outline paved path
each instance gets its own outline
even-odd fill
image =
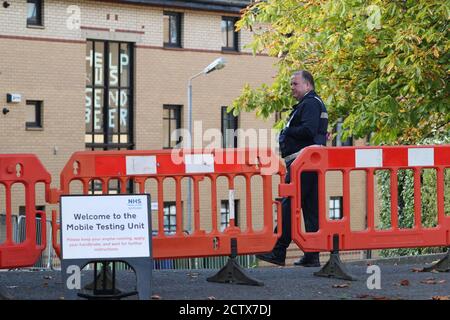
[[[363,262],[358,264],[346,264],[348,271],[358,278],[358,282],[316,277],[312,274],[319,268],[285,267],[270,267],[250,269],[245,270],[248,275],[263,282],[264,286],[250,286],[210,283],[205,280],[218,270],[153,270],[153,294],[163,300],[206,300],[210,299],[225,300],[315,300],[321,299],[332,300],[352,299],[357,300],[410,299],[422,299],[429,300],[436,296],[446,296],[450,298],[450,273],[435,273],[415,272],[411,270],[422,268],[426,263],[384,263],[376,264],[380,267],[381,275],[381,289],[368,290],[367,279],[371,275],[367,273],[367,263]],[[35,272],[17,271],[5,271],[0,273],[0,287],[4,293],[17,300],[54,300],[62,299],[63,291],[60,271]],[[125,291],[133,290],[135,282],[134,272],[128,271],[120,271],[117,278],[118,286]],[[82,286],[92,281],[92,273],[84,270],[82,278]]]

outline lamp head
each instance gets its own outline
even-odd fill
[[[214,61],[203,70],[203,74],[207,74],[215,70],[219,70],[225,67],[225,64],[226,62],[224,58],[220,57]]]

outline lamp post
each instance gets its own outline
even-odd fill
[[[203,74],[206,75],[216,70],[219,70],[225,67],[226,62],[224,58],[220,57],[221,58],[216,59],[200,72],[189,78],[188,83],[188,129],[189,137],[188,142],[185,148],[192,149],[193,142],[192,131],[192,80]],[[188,211],[187,219],[188,221],[188,231],[191,231],[192,216],[191,203],[191,194],[192,184],[191,179],[188,179],[187,205]]]

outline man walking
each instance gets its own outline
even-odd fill
[[[291,87],[292,95],[299,101],[293,108],[285,127],[281,132],[279,138],[279,143],[282,157],[284,158],[287,170],[285,183],[290,183],[290,166],[303,148],[312,145],[326,145],[328,121],[328,116],[326,108],[322,100],[315,92],[315,88],[313,76],[307,71],[303,70],[294,73],[291,78]],[[305,225],[306,232],[314,232],[318,231],[318,177],[316,172],[303,172],[301,175],[301,203]],[[285,266],[286,251],[291,242],[291,202],[289,197],[282,200],[282,234],[270,253],[256,255],[257,258],[267,262]],[[319,252],[305,253],[302,259],[293,264],[308,267],[320,267]]]

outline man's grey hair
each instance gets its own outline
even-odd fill
[[[304,80],[310,84],[313,88],[314,90],[315,88],[315,86],[314,79],[311,73],[305,70],[301,70],[296,72],[292,75],[297,76],[301,76],[303,80]]]

